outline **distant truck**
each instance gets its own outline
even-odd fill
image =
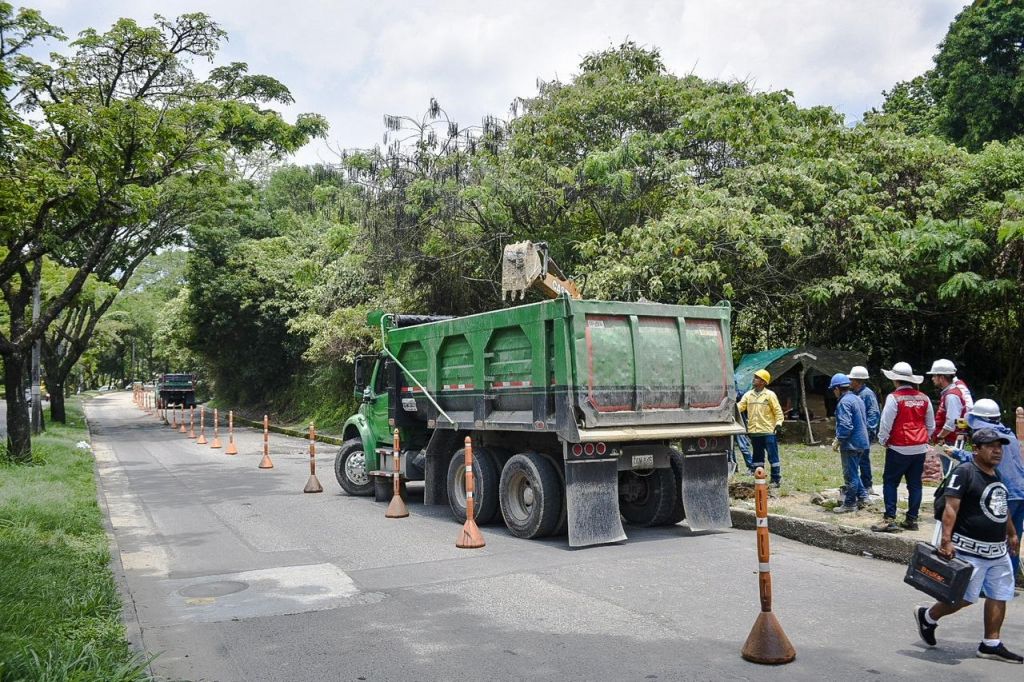
[[[164,374],[158,376],[156,382],[156,388],[158,403],[158,407],[162,409],[174,406],[180,406],[187,408],[196,405],[195,388],[195,374]]]
[[[579,300],[554,290],[552,300],[458,318],[372,313],[368,322],[381,329],[385,349],[378,355],[356,358],[355,389],[363,404],[344,425],[344,442],[335,459],[335,476],[346,493],[389,499],[393,428],[401,435],[401,476],[404,481],[424,481],[425,504],[448,504],[457,520],[465,519],[464,437],[471,436],[474,448],[475,512],[478,523],[485,524],[501,516],[514,536],[530,539],[566,533],[572,547],[621,541],[626,538],[620,518],[640,526],[670,525],[687,518],[692,529],[729,527],[727,455],[733,435],[744,431],[734,420],[735,402],[728,304],[709,307]]]

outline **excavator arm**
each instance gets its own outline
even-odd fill
[[[582,298],[574,282],[565,276],[549,254],[547,242],[523,241],[507,245],[504,249],[502,268],[502,287],[503,299],[509,294],[512,301],[524,297],[527,289],[533,288],[546,297],[553,299],[565,295],[573,299]]]

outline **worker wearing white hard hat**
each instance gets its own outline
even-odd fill
[[[1013,430],[1001,423],[1001,410],[996,401],[989,399],[978,399],[968,413],[966,418],[969,428],[973,431],[984,428],[994,429],[1010,442],[1003,445],[1003,456],[996,469],[1008,492],[1007,499],[1009,517],[1014,525],[1018,537],[1024,537],[1024,462],[1020,444]],[[953,450],[947,447],[946,453],[956,459],[968,462],[971,458],[971,453],[961,450]],[[1018,575],[1020,568],[1019,554],[1010,553],[1014,576]]]
[[[863,366],[854,366],[847,375],[850,381],[852,393],[856,395],[863,403],[865,408],[866,422],[870,442],[876,442],[880,421],[880,407],[876,393],[865,383],[869,378],[868,370]],[[862,502],[870,502],[870,497],[873,493],[873,478],[870,459],[870,447],[864,451],[860,461],[860,469],[861,481],[868,496]]]
[[[952,360],[940,359],[933,362],[931,369],[926,373],[932,378],[932,382],[940,391],[939,403],[935,414],[936,426],[930,437],[931,444],[953,445],[956,440],[957,420],[964,418],[973,404],[971,394],[965,383],[956,377],[957,369]],[[948,473],[950,461],[943,460],[943,474]]]

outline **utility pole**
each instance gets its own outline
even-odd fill
[[[40,368],[41,338],[33,344],[31,374],[31,422],[33,435],[38,435],[43,431],[40,379]],[[36,268],[37,277],[34,285],[33,296],[32,318],[33,326],[37,321],[40,315],[41,297],[41,268]]]

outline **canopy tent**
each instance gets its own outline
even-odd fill
[[[801,411],[807,424],[809,442],[815,442],[811,426],[812,413],[807,401],[809,392],[814,398],[820,396],[821,406],[817,411],[816,417],[828,416],[834,400],[827,388],[830,376],[836,373],[847,373],[855,365],[866,365],[866,357],[863,353],[807,346],[795,348],[772,349],[744,355],[736,367],[734,376],[739,396],[751,388],[753,373],[759,369],[765,368],[772,376],[771,386],[778,394],[788,418],[798,418]]]

